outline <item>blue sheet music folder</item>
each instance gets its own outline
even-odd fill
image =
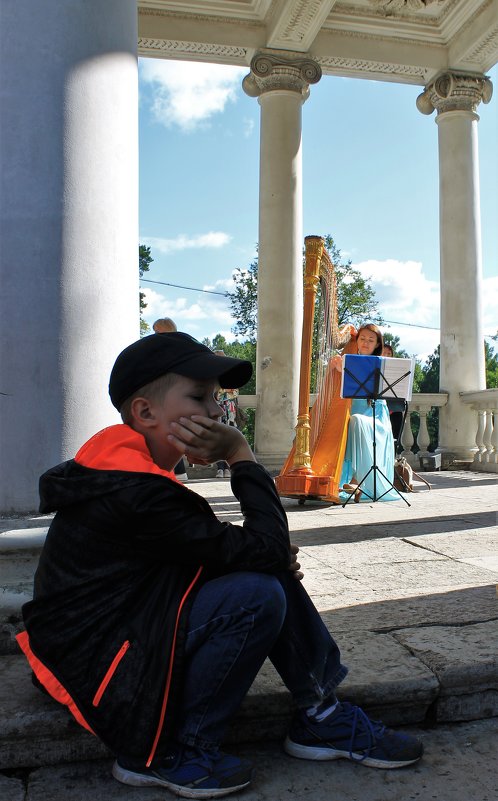
[[[369,356],[348,354],[343,357],[343,368],[341,390],[341,397],[346,398],[372,398],[377,396],[379,389],[379,377],[383,359],[379,356]]]

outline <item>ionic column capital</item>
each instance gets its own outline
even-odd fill
[[[309,94],[309,85],[318,82],[322,75],[322,70],[318,63],[309,57],[290,51],[261,50],[252,58],[250,66],[251,71],[243,80],[242,85],[246,94],[252,97],[258,97],[264,93],[277,90],[293,91],[302,96],[305,101]]]
[[[426,87],[423,93],[418,96],[416,103],[418,109],[421,113],[430,115],[436,108],[438,115],[451,111],[466,111],[474,114],[480,102],[489,103],[493,92],[493,86],[491,80],[486,76],[473,73],[466,73],[449,70],[438,76],[430,83]]]

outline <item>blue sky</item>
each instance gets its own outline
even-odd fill
[[[140,243],[150,245],[154,260],[146,279],[206,290],[202,292],[143,282],[148,307],[144,316],[149,325],[159,316],[172,316],[179,328],[201,339],[221,333],[230,341],[234,339],[229,304],[223,296],[209,293],[230,290],[234,268],[246,269],[255,257],[258,232],[259,134],[260,107],[255,99],[245,96],[240,84],[248,69],[195,63],[142,59],[139,66],[140,84]],[[421,115],[414,103],[422,87],[324,76],[303,106],[303,234],[332,234],[343,255],[372,282],[388,331],[399,336],[404,349],[424,360],[439,343],[439,252],[437,127],[434,116]],[[484,333],[494,334],[498,327],[498,67],[489,72],[495,87],[495,98],[478,109],[484,290],[483,294]]]

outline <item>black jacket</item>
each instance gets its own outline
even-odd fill
[[[263,467],[253,462],[237,462],[232,471],[232,490],[239,501],[244,520],[241,525],[220,521],[205,500],[179,483],[152,463],[143,437],[122,424],[99,432],[73,459],[49,470],[40,479],[41,512],[57,511],[46,540],[35,577],[34,599],[22,608],[27,633],[19,639],[40,681],[60,701],[65,690],[73,704],[72,713],[116,753],[146,760],[161,756],[174,724],[174,709],[182,676],[182,660],[186,618],[197,587],[212,576],[243,570],[276,573],[290,566],[288,524],[272,479]],[[54,683],[64,689],[53,692]]]

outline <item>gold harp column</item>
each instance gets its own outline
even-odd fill
[[[293,472],[312,473],[310,455],[310,418],[309,405],[311,378],[311,366],[312,336],[315,301],[320,280],[320,264],[323,252],[323,240],[319,237],[306,237],[306,256],[304,282],[304,293],[303,334],[301,356],[298,420],[296,428],[294,467]]]
[[[243,89],[249,96],[257,97],[261,108],[259,218],[258,325],[256,380],[258,403],[256,415],[255,450],[258,459],[270,470],[280,469],[289,451],[297,418],[301,337],[303,284],[302,263],[302,190],[301,121],[302,105],[309,95],[309,84],[318,82],[321,76],[320,66],[305,55],[293,52],[265,50],[256,54],[251,62],[251,72],[243,81]]]

